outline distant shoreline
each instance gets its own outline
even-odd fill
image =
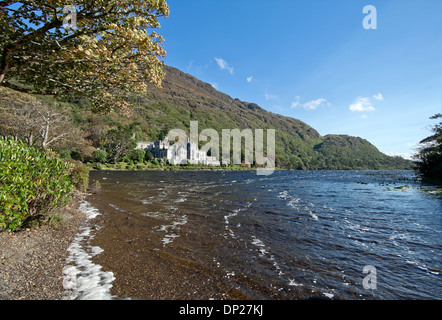
[[[152,167],[148,167],[145,165],[139,165],[139,169],[136,165],[132,165],[130,169],[126,168],[122,168],[114,167],[109,167],[109,165],[102,165],[100,169],[97,168],[95,164],[93,165],[87,165],[91,171],[123,171],[132,172],[155,171],[255,171],[260,169],[265,170],[267,168],[247,167],[208,167],[182,166],[168,166]],[[289,171],[289,169],[275,168],[271,170],[278,171]]]
[[[132,172],[165,171],[178,171],[176,172],[183,171],[255,171],[259,169],[257,168],[197,168],[179,168],[181,169],[173,168],[157,168],[135,169],[122,169],[110,168],[96,169],[91,167],[90,170],[95,172],[104,171],[111,171]],[[407,171],[413,171],[415,170],[397,169],[315,169],[303,170],[293,169],[275,168],[274,171],[297,171],[301,172],[306,171],[304,172],[311,171],[371,171],[375,172],[384,171],[392,171],[396,172]]]

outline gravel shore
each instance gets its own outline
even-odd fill
[[[85,219],[85,215],[78,210],[79,202],[84,195],[77,194],[66,207],[59,211],[62,219],[58,228],[47,226],[41,226],[14,233],[0,232],[0,300],[60,300],[64,298],[63,279],[63,268],[69,255],[67,249],[74,239],[80,226]]]

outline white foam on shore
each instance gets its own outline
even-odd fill
[[[74,300],[109,300],[113,298],[110,293],[112,287],[112,283],[115,279],[112,272],[105,272],[101,270],[102,266],[93,263],[91,258],[103,252],[101,248],[96,246],[92,246],[90,243],[93,238],[92,229],[89,225],[80,228],[80,232],[74,240],[67,250],[71,254],[67,259],[67,264],[63,269],[63,286],[66,291],[66,295],[65,299]],[[87,220],[92,220],[100,214],[98,210],[90,205],[90,203],[83,201],[80,205],[79,209],[86,214]]]
[[[90,220],[95,218],[100,214],[99,210],[93,207],[86,201],[82,201],[80,204],[79,210],[83,212],[86,216],[88,220]]]

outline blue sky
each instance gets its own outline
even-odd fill
[[[195,76],[234,98],[256,103],[268,111],[300,119],[315,128],[321,134],[345,134],[359,136],[368,140],[385,153],[409,156],[418,142],[430,134],[428,126],[435,123],[428,118],[442,110],[442,0],[333,0],[272,0],[168,0],[171,15],[166,19],[161,19],[162,27],[159,31],[164,37],[167,54],[165,63]],[[363,20],[368,14],[362,12],[366,5],[375,5],[377,16],[377,29],[363,29]]]

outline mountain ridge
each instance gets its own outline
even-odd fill
[[[412,162],[398,157],[391,157],[382,153],[373,145],[365,139],[344,134],[328,134],[322,137],[317,130],[301,120],[267,111],[256,103],[243,101],[232,97],[216,89],[208,83],[202,81],[197,78],[174,67],[164,66],[165,75],[161,88],[150,86],[146,94],[130,102],[137,103],[146,109],[138,114],[143,117],[147,116],[149,122],[165,130],[175,128],[188,130],[190,121],[198,121],[201,129],[212,128],[220,132],[221,129],[276,129],[276,144],[277,166],[292,169],[411,169]],[[166,116],[172,114],[178,114],[174,122]],[[346,159],[340,159],[343,154]]]
[[[347,135],[329,134],[321,136],[317,130],[301,120],[267,111],[256,103],[235,99],[193,76],[173,67],[164,66],[165,74],[161,88],[149,84],[146,94],[139,95],[129,95],[127,99],[132,106],[130,116],[113,111],[106,114],[92,112],[90,102],[86,99],[72,97],[68,101],[46,96],[34,96],[51,106],[63,109],[62,114],[70,113],[71,123],[65,125],[85,138],[75,140],[71,145],[59,146],[58,152],[89,162],[95,149],[103,147],[107,140],[106,134],[119,126],[128,127],[135,130],[138,140],[153,141],[166,134],[173,129],[182,129],[189,135],[191,121],[197,121],[199,132],[205,129],[215,129],[222,138],[222,129],[251,129],[276,129],[276,167],[282,169],[321,170],[350,170],[384,170],[413,169],[413,162],[399,157],[391,157],[382,153],[367,140]],[[21,101],[30,101],[26,96],[13,90],[3,90],[4,97],[19,110]],[[264,133],[264,150],[266,145],[266,137]]]

